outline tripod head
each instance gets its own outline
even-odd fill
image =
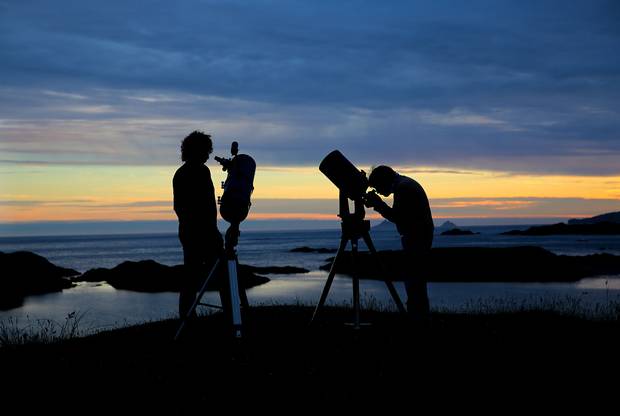
[[[339,213],[338,215],[341,219],[341,227],[343,234],[353,239],[358,239],[362,237],[364,233],[370,231],[370,221],[365,219],[365,209],[362,197],[353,200],[354,206],[354,212],[350,213],[349,199],[344,192],[340,191],[339,200]]]
[[[238,239],[240,234],[239,223],[234,223],[229,226],[225,234],[225,240],[224,238],[225,246],[225,251],[234,251],[238,243]]]

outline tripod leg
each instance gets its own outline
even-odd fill
[[[239,287],[237,275],[237,264],[236,259],[228,259],[228,273],[230,289],[230,296],[232,315],[233,327],[236,337],[239,338],[241,337],[241,331],[242,325],[240,307],[239,291]]]
[[[381,278],[385,283],[393,299],[396,304],[398,309],[401,313],[406,314],[406,310],[392,282],[387,279],[386,269],[379,256],[373,243],[369,233],[366,232],[362,234],[364,240],[372,255],[380,267],[382,274]]]
[[[354,317],[354,329],[360,329],[360,292],[359,277],[357,273],[356,264],[358,249],[358,243],[357,239],[353,239],[351,243],[352,247],[351,253],[352,261],[352,270],[353,274],[352,278],[353,282],[353,295]]]
[[[328,277],[320,298],[319,302],[315,308],[310,323],[311,324],[313,323],[319,311],[322,307],[326,299],[328,294],[336,272],[335,266],[338,260],[345,248],[348,240],[342,236],[339,248],[333,261],[330,270]]]
[[[178,329],[174,338],[175,342],[177,340],[185,326],[187,321],[194,312],[198,305],[207,288],[207,284],[215,273],[220,262],[220,259],[218,258],[212,268],[209,274],[202,285],[201,289],[196,297],[192,306],[185,317],[183,319]]]
[[[247,293],[244,285],[240,282],[239,285],[239,290],[241,305],[245,310],[249,310],[249,304],[247,296]],[[236,260],[237,272],[239,271],[239,265],[238,260]]]

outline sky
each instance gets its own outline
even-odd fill
[[[335,220],[337,190],[317,169],[322,157],[337,148],[362,170],[384,163],[419,181],[427,191],[435,219],[514,218],[537,220],[591,216],[620,208],[620,1],[591,0],[351,1],[113,1],[0,1],[0,223],[79,221],[173,220],[171,178],[180,164],[179,143],[193,129],[212,134],[216,155],[226,156],[233,139],[258,162],[251,220]],[[217,185],[225,177],[215,162],[208,161]]]

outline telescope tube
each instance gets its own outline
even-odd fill
[[[319,166],[319,170],[335,185],[343,192],[346,197],[352,200],[358,200],[363,197],[368,187],[368,181],[365,175],[359,170],[338,150],[334,150],[325,157]]]
[[[253,183],[256,168],[256,164],[253,158],[248,155],[240,154],[233,158],[227,168],[228,173],[226,181],[224,183],[224,191],[220,201],[220,213],[223,219],[232,224],[239,224],[247,217],[251,204],[250,198],[254,188]]]

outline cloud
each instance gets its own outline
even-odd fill
[[[89,98],[85,96],[84,95],[61,92],[49,90],[44,90],[40,92],[42,93],[42,94],[54,97],[67,98],[77,100],[83,100]]]
[[[423,122],[443,126],[467,126],[471,125],[476,126],[490,126],[492,127],[503,126],[507,123],[502,120],[494,119],[488,116],[469,113],[465,111],[457,109],[453,109],[447,113],[441,113],[425,111],[421,112],[416,116]]]
[[[620,200],[616,199],[576,198],[550,198],[528,197],[512,197],[508,198],[439,198],[430,200],[433,217],[467,216],[492,217],[549,217],[566,218],[592,216],[607,212],[620,210]]]
[[[450,169],[487,169],[543,173],[620,174],[620,102],[620,31],[617,24],[620,9],[615,1],[489,1],[379,2],[228,1],[152,2],[146,8],[140,3],[112,0],[102,4],[86,2],[8,1],[0,15],[0,73],[4,86],[0,91],[0,147],[5,159],[77,162],[115,164],[176,164],[179,139],[196,127],[213,133],[218,145],[236,139],[263,164],[314,165],[328,152],[336,147],[360,164],[386,163],[403,166],[434,166]]]

